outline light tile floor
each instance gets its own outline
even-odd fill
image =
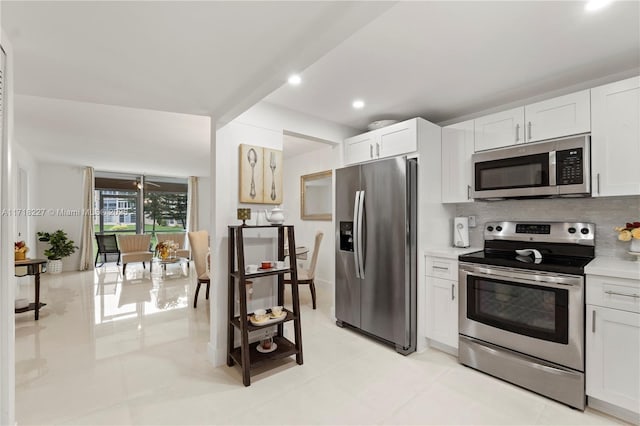
[[[319,310],[312,310],[308,289],[301,285],[303,329],[304,365],[299,367],[292,358],[253,376],[251,387],[244,388],[238,367],[212,367],[207,358],[207,344],[209,340],[209,305],[202,290],[197,310],[191,307],[195,279],[178,266],[169,266],[165,275],[130,265],[124,279],[115,264],[109,263],[93,272],[45,274],[42,279],[42,300],[47,303],[36,323],[32,312],[16,315],[16,407],[18,424],[126,425],[131,424],[161,425],[212,424],[232,425],[375,424],[411,425],[424,424],[509,424],[582,425],[623,424],[618,420],[589,409],[583,413],[460,365],[454,357],[435,350],[404,357],[385,346],[335,325],[330,317],[331,294],[319,287]],[[33,294],[32,284],[22,284],[19,290],[19,296],[28,297]]]

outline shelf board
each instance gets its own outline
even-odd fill
[[[26,308],[15,309],[15,313],[22,313],[35,310],[36,308],[36,304],[34,303],[30,303],[29,306],[25,307]],[[39,308],[41,308],[44,306],[46,306],[46,303],[41,303],[43,302],[39,303]]]
[[[250,363],[250,368],[253,369],[258,367],[265,363],[275,360],[285,358],[297,354],[298,352],[293,342],[281,336],[274,336],[273,340],[277,345],[276,350],[270,353],[262,353],[257,351],[256,349],[260,342],[255,342],[249,345]],[[242,367],[241,347],[238,347],[233,349],[230,355],[235,362]]]
[[[266,324],[261,326],[257,326],[253,324],[247,319],[247,330],[252,331],[262,329],[269,326],[276,326],[283,323],[296,319],[296,316],[290,311],[286,309],[283,309],[287,314],[285,318],[279,321]],[[231,320],[231,324],[235,326],[236,328],[241,329],[240,318],[238,315]],[[247,315],[251,316],[252,314]]]
[[[277,275],[291,272],[292,268],[288,268],[280,269],[271,268],[263,272],[249,273],[245,273],[244,276],[245,279],[257,278],[269,276],[273,276]],[[237,270],[229,275],[231,275],[239,280],[241,275]]]
[[[293,225],[280,224],[274,225],[268,224],[270,225],[229,225],[228,228],[237,229],[259,229],[261,228],[276,229],[280,227],[292,227]]]

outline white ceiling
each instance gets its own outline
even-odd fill
[[[96,169],[182,175],[209,175],[209,115],[219,123],[231,120],[285,82],[290,73],[304,69],[369,21],[393,5],[385,2],[282,2],[206,1],[194,2],[172,1],[69,1],[35,2],[2,0],[2,27],[13,47],[14,72],[16,140],[40,160],[80,165],[93,165]],[[190,117],[183,114],[202,115],[208,118]],[[130,107],[120,111],[110,106]]]
[[[22,95],[17,95],[14,100],[16,112],[15,121],[19,141],[28,141],[28,149],[39,160],[56,163],[91,166],[97,170],[151,175],[184,177],[209,175],[210,117],[164,112]]]
[[[640,1],[618,1],[597,13],[585,14],[583,1],[444,2],[430,1],[426,2],[401,2],[363,28],[302,73],[303,82],[299,87],[284,86],[267,97],[266,101],[364,130],[369,122],[382,119],[404,119],[420,116],[437,123],[580,83],[631,70],[630,74],[640,72]],[[352,109],[351,104],[356,97],[365,100],[367,106],[361,110]]]
[[[376,120],[421,116],[437,123],[584,82],[640,72],[640,1],[616,2],[597,14],[585,14],[583,1],[551,2],[322,2],[152,2],[15,2],[2,0],[2,27],[12,44],[14,54],[16,103],[16,139],[40,159],[85,165],[92,164],[101,169],[179,175],[208,174],[209,120],[184,114],[215,116],[217,122],[228,121],[267,95],[266,101],[359,129]],[[291,71],[302,71],[303,83],[297,87],[282,85]],[[367,102],[365,109],[357,111],[349,106],[356,96]],[[114,105],[140,109],[115,111]]]

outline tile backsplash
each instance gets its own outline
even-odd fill
[[[574,198],[514,200],[494,201],[478,201],[471,203],[456,204],[456,216],[476,216],[477,227],[470,229],[470,242],[472,246],[482,247],[484,224],[489,221],[503,220],[536,221],[563,221],[590,222],[596,224],[596,256],[610,256],[630,260],[635,258],[627,254],[630,243],[618,241],[614,227],[621,226],[630,221],[640,221],[640,196],[621,197]]]

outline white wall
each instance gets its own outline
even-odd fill
[[[210,219],[211,201],[211,179],[207,176],[205,177],[198,177],[198,230],[206,230],[210,229],[211,223]]]
[[[335,260],[334,225],[332,220],[302,220],[300,209],[300,176],[333,169],[340,166],[340,159],[341,145],[328,146],[324,148],[290,158],[285,159],[285,168],[283,177],[285,198],[283,205],[286,214],[287,222],[295,226],[297,245],[304,245],[313,249],[315,235],[317,231],[322,231],[324,234],[319,253],[318,262],[316,268],[316,284],[327,286],[333,289],[334,281]],[[333,195],[330,200],[333,204]],[[309,265],[305,262],[305,267]]]
[[[13,244],[15,236],[15,217],[2,214],[0,218],[0,257],[6,261],[0,262],[0,424],[11,425],[15,423],[15,343],[14,302],[15,288],[14,267],[10,261],[13,257]],[[12,186],[12,151],[14,127],[13,84],[13,53],[11,45],[5,33],[0,28],[0,42],[7,55],[4,78],[5,84],[5,112],[0,148],[0,209],[11,209],[15,207],[15,192]]]
[[[44,209],[44,214],[37,218],[35,232],[54,232],[60,228],[68,234],[69,239],[73,240],[76,246],[80,246],[83,218],[81,214],[76,216],[72,212],[82,212],[83,206],[83,167],[49,163],[39,163],[38,168],[38,199],[35,208]],[[75,271],[79,269],[80,251],[76,250],[75,254],[63,259],[63,271]],[[38,242],[36,246],[39,257],[44,257],[43,252],[48,247],[47,243]]]
[[[22,194],[24,202],[22,207],[19,202],[17,206],[20,209],[24,208],[31,209],[38,203],[38,164],[32,155],[17,142],[12,145],[13,159],[13,175],[15,191],[20,192],[26,189],[26,193]],[[24,233],[16,235],[16,240],[24,240],[30,249],[27,255],[29,257],[34,257],[34,253],[31,249],[36,247],[36,228],[37,217],[26,212],[21,212],[22,216],[25,220],[25,229],[21,231]],[[19,188],[19,182],[20,178],[18,175],[22,169],[26,179],[25,188]],[[15,196],[20,199],[20,194]],[[20,221],[20,216],[15,219]],[[22,230],[19,226],[18,231]]]
[[[236,208],[241,207],[250,207],[254,211],[261,208],[269,208],[273,206],[240,205],[238,198],[238,153],[240,144],[248,144],[278,149],[282,149],[284,130],[330,141],[340,142],[345,138],[358,132],[354,129],[316,118],[297,112],[265,103],[259,103],[231,122],[220,127],[212,138],[211,156],[212,160],[211,194],[215,204],[212,208],[211,245],[215,266],[213,266],[212,291],[210,306],[211,324],[211,336],[209,346],[209,354],[214,365],[225,364],[227,319],[226,305],[227,295],[227,225],[239,223],[236,217]],[[290,195],[283,187],[284,203]],[[287,166],[285,162],[285,174]]]

